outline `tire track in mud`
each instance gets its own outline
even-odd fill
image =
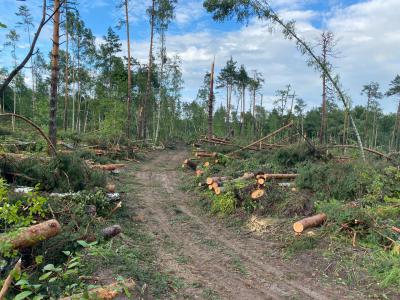
[[[183,151],[163,151],[155,154],[154,158],[142,164],[139,171],[133,171],[128,175],[133,175],[139,188],[136,196],[139,206],[134,208],[136,212],[145,215],[145,224],[154,235],[157,241],[159,258],[163,271],[183,279],[186,284],[178,294],[178,297],[193,299],[215,299],[210,296],[223,299],[360,299],[360,296],[341,287],[331,285],[324,285],[315,278],[307,275],[307,266],[302,269],[289,266],[279,259],[264,257],[263,252],[272,246],[271,242],[254,238],[248,235],[241,236],[209,217],[197,213],[191,202],[195,201],[195,196],[184,192],[180,189],[181,179],[181,172],[177,170],[187,153]],[[178,258],[185,261],[179,263]],[[213,295],[208,295],[205,290]]]

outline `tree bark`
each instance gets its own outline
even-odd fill
[[[149,49],[148,66],[147,77],[146,90],[142,105],[139,110],[140,122],[139,129],[140,133],[138,137],[145,139],[147,136],[147,122],[148,113],[147,104],[152,94],[151,80],[152,70],[153,59],[152,55],[153,51],[154,26],[155,16],[155,0],[152,0],[152,4],[150,24],[150,44]]]
[[[211,139],[213,135],[213,109],[214,93],[213,88],[214,90],[214,75],[215,57],[211,67],[210,87],[210,90],[208,104],[208,139]]]
[[[2,289],[0,291],[0,300],[5,299],[6,293],[7,295],[8,290],[12,283],[14,276],[15,273],[20,273],[21,271],[22,260],[20,258],[15,265],[13,269],[4,281]]]
[[[54,0],[54,10],[55,12],[53,22],[53,45],[51,57],[51,75],[50,98],[49,125],[49,137],[53,145],[56,145],[57,141],[57,107],[58,87],[59,65],[59,41],[60,33],[59,35],[60,19],[60,9],[59,11],[60,4],[60,0]]]
[[[67,127],[68,121],[67,123],[68,113],[68,102],[69,90],[68,92],[69,84],[69,42],[68,21],[68,6],[67,4],[65,10],[66,18],[65,22],[66,30],[66,55],[65,76],[65,87],[64,104],[63,125],[64,131],[67,131]]]
[[[131,134],[132,112],[132,98],[131,87],[132,83],[131,76],[131,56],[130,37],[129,20],[128,5],[129,0],[125,0],[125,7],[126,29],[127,38],[128,60],[128,76],[127,89],[128,87],[127,96],[127,128],[126,126],[128,140],[132,139],[131,138]]]
[[[52,219],[27,228],[23,228],[19,230],[16,234],[10,235],[4,235],[0,236],[0,242],[5,244],[9,244],[12,249],[20,249],[29,247],[33,246],[43,240],[48,239],[57,235],[61,231],[61,227],[58,221],[54,219]]]
[[[317,215],[315,215],[311,217],[305,218],[293,224],[293,228],[296,233],[301,233],[305,230],[309,228],[318,226],[322,224],[326,221],[327,217],[327,215],[323,213]]]

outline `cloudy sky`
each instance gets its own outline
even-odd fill
[[[212,59],[216,56],[216,72],[220,69],[231,56],[240,64],[244,64],[250,73],[254,70],[263,73],[266,82],[261,92],[264,96],[264,105],[270,108],[274,99],[275,91],[290,83],[295,90],[297,95],[305,100],[309,108],[320,105],[321,85],[319,75],[307,65],[304,58],[300,55],[293,42],[283,39],[279,30],[271,31],[267,24],[254,19],[245,25],[233,22],[219,23],[214,22],[209,14],[203,9],[201,0],[178,0],[175,21],[171,25],[167,37],[167,50],[169,55],[178,54],[182,57],[185,86],[182,94],[185,101],[193,100],[201,83],[204,73],[209,70]],[[322,30],[330,30],[336,35],[338,56],[333,62],[336,73],[340,74],[345,91],[352,97],[354,104],[365,104],[366,98],[360,94],[363,85],[372,81],[378,81],[385,92],[390,82],[400,71],[400,59],[398,47],[400,43],[400,0],[270,0],[271,4],[285,20],[295,20],[297,29],[301,36],[315,45]],[[100,41],[109,26],[114,26],[123,13],[115,7],[116,0],[78,0],[82,17],[86,24]],[[148,51],[149,27],[145,11],[150,0],[132,0],[131,8],[133,48],[133,55],[145,63]],[[15,13],[21,2],[14,0],[0,0],[0,22],[7,24],[9,28],[0,30],[0,66],[10,66],[9,49],[3,49],[6,33],[17,21]],[[49,51],[51,30],[49,25],[44,31],[38,45],[42,51]],[[33,11],[36,24],[40,17],[40,8],[41,0],[30,0],[25,2]],[[396,99],[384,98],[381,103],[385,112],[394,112],[396,108]],[[17,28],[22,36],[18,53],[20,59],[27,50],[28,42],[22,28]],[[217,100],[222,103],[224,96],[223,91],[218,91]],[[126,37],[123,31],[117,31],[124,42]]]

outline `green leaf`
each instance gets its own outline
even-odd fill
[[[39,281],[41,281],[45,280],[50,277],[53,273],[51,270],[50,272],[48,272],[39,277]]]
[[[42,264],[44,259],[45,258],[41,255],[37,256],[36,255],[35,260],[36,264]]]
[[[33,293],[30,291],[26,291],[22,292],[16,295],[14,299],[15,300],[20,300],[25,299],[31,295]]]
[[[0,22],[0,28],[6,28],[8,27],[4,24]]]
[[[57,277],[54,277],[52,278],[47,282],[51,283],[57,280]]]
[[[80,262],[78,261],[76,262],[74,262],[68,265],[68,269],[71,269],[75,267],[80,265]]]
[[[33,300],[40,300],[45,298],[46,297],[42,295],[38,295],[34,297]]]
[[[86,248],[90,246],[87,242],[82,240],[78,240],[77,243],[83,247]]]
[[[62,251],[66,256],[70,256],[71,254],[71,252],[69,251]]]
[[[55,270],[55,266],[53,264],[49,264],[43,267],[44,272],[45,271],[54,271]]]
[[[15,283],[16,286],[29,285],[29,282],[27,280],[23,279],[22,279]]]

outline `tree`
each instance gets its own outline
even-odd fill
[[[295,29],[295,22],[293,21],[285,22],[271,7],[268,0],[239,0],[235,1],[227,0],[205,0],[203,5],[207,10],[208,12],[213,13],[214,20],[221,21],[235,17],[238,22],[248,21],[250,17],[255,16],[262,20],[270,22],[278,25],[282,28],[282,32],[285,38],[296,42],[296,46],[303,55],[307,55],[310,65],[326,75],[328,80],[332,84],[335,91],[342,102],[346,110],[349,111],[349,118],[356,135],[358,146],[363,160],[365,161],[365,155],[362,141],[355,122],[350,112],[346,96],[342,89],[339,81],[334,77],[326,66],[313,51],[313,47],[298,35]]]
[[[217,88],[226,88],[226,122],[227,126],[229,124],[230,120],[231,104],[232,93],[235,82],[236,82],[237,74],[236,66],[237,62],[233,60],[232,56],[227,62],[224,68],[221,69],[220,73],[217,78]]]
[[[165,33],[171,21],[173,20],[175,7],[177,0],[159,0],[157,4],[156,12],[155,25],[156,29],[160,36],[161,43],[160,52],[160,64],[159,79],[160,87],[158,103],[157,108],[157,123],[155,127],[155,143],[159,142],[158,141],[160,127],[161,113],[162,105],[165,100],[166,96],[165,79],[165,72],[164,68],[167,61],[166,44],[166,37]]]
[[[296,98],[296,102],[294,107],[294,111],[297,118],[298,118],[298,122],[297,127],[300,127],[302,136],[304,136],[304,112],[307,105],[305,104],[304,100],[300,98]]]
[[[210,89],[208,103],[208,139],[211,140],[213,133],[213,129],[212,125],[213,121],[213,113],[214,93],[214,74],[215,58],[214,60],[211,67],[210,80]]]
[[[146,91],[144,97],[142,102],[141,100],[141,104],[139,107],[139,114],[138,139],[146,139],[147,135],[147,104],[152,93],[151,80],[152,71],[153,63],[153,48],[154,30],[156,10],[156,0],[152,0],[152,5],[149,11],[150,15],[150,39],[148,59],[147,74]]]
[[[26,33],[27,31],[29,45],[31,46],[32,44],[31,30],[33,27],[33,19],[29,9],[26,5],[21,5],[19,8],[18,12],[15,14],[20,17],[21,17],[21,21],[17,23],[25,28]],[[35,69],[34,62],[32,57],[30,57],[32,88],[32,109],[33,121],[35,118],[35,95],[36,97],[35,90],[35,77],[34,79],[35,73]]]
[[[396,77],[391,81],[389,90],[386,93],[387,96],[398,96],[399,98],[398,107],[396,117],[395,125],[393,129],[392,135],[391,144],[390,148],[396,149],[396,151],[399,151],[400,147],[400,75],[396,75]]]
[[[332,70],[332,66],[330,62],[330,58],[336,57],[335,50],[336,41],[333,33],[329,31],[323,31],[320,38],[319,45],[321,48],[321,54],[319,59],[326,69],[330,71]],[[327,81],[327,77],[326,73],[322,71],[321,73],[322,83],[322,94],[321,117],[321,126],[319,135],[321,144],[326,144],[327,140],[327,128],[328,124],[327,117],[327,86],[328,82]]]
[[[376,109],[374,109],[375,113],[374,114],[372,130],[372,136],[370,133],[369,114],[370,116],[371,108],[377,107],[377,100],[382,98],[383,96],[381,92],[379,90],[379,83],[375,82],[371,82],[368,84],[363,86],[363,88],[361,92],[361,95],[366,95],[367,97],[367,103],[365,115],[364,134],[364,140],[368,148],[372,145],[373,141],[373,136],[375,132],[376,120]]]
[[[240,125],[240,131],[242,132],[243,125],[244,121],[245,110],[246,100],[245,102],[246,89],[250,82],[250,78],[243,64],[241,66],[237,74],[236,83],[237,81],[238,88],[240,92],[241,100],[241,104]]]
[[[9,46],[11,49],[11,55],[14,62],[14,66],[16,69],[17,65],[17,56],[16,52],[17,42],[18,42],[20,37],[18,33],[17,33],[15,29],[11,29],[7,35],[6,36],[6,41],[5,46]],[[13,112],[15,115],[16,111],[16,84],[14,84],[13,91]],[[15,128],[15,118],[13,115],[12,120],[12,129],[14,132]]]
[[[60,35],[59,31],[60,27],[60,0],[54,0],[54,12],[55,12],[53,20],[53,45],[51,55],[51,77],[50,96],[49,119],[49,138],[53,145],[57,145],[57,108],[58,86],[59,64],[59,44]]]

